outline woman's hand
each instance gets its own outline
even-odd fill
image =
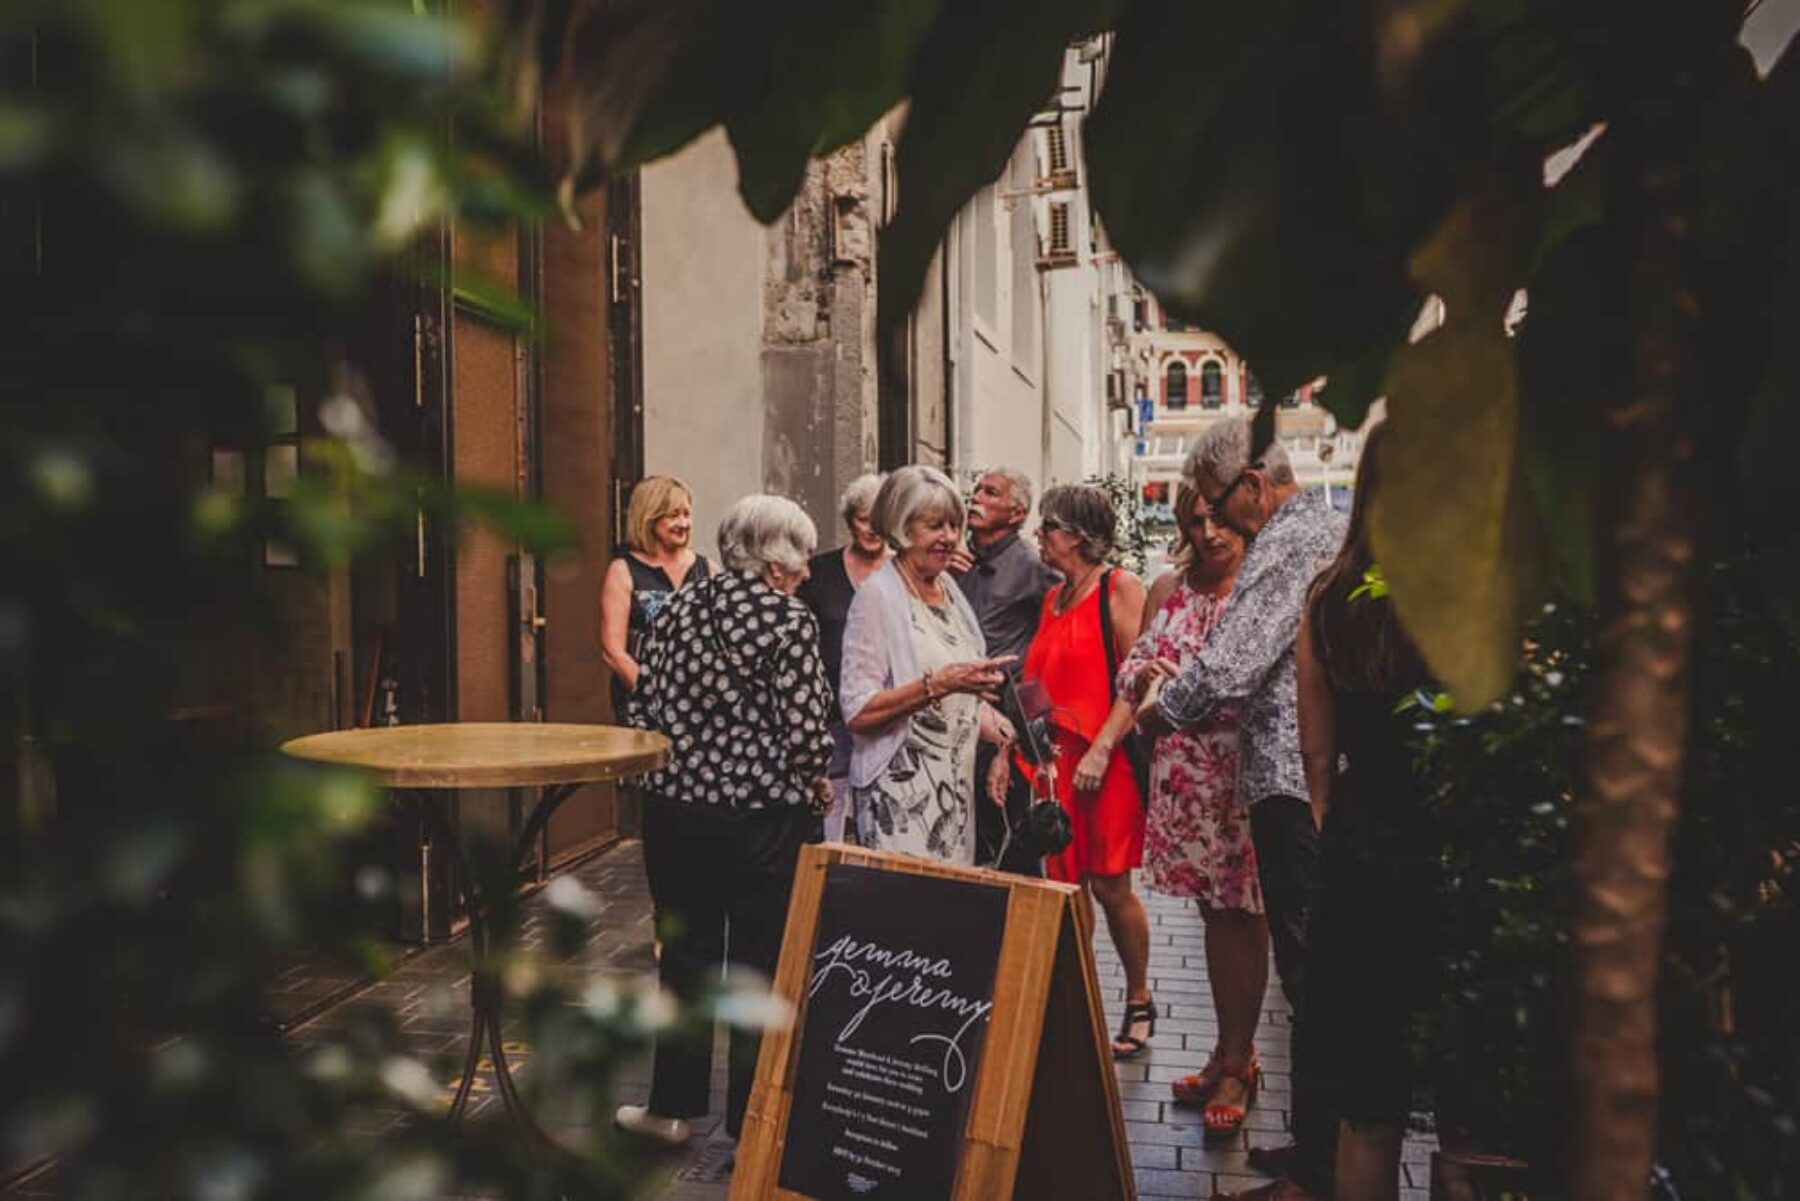
[[[939,696],[957,693],[971,694],[990,702],[996,701],[1004,675],[1003,668],[1017,660],[1016,654],[994,658],[953,663],[932,671],[930,679],[932,692]]]
[[[1140,677],[1146,684],[1152,680],[1161,680],[1165,681],[1180,676],[1181,666],[1174,661],[1165,657],[1159,657],[1147,663]]]
[[[1010,748],[1004,744],[995,755],[988,771],[986,783],[987,794],[991,802],[997,806],[1004,807],[1009,789],[1011,769]]]
[[[1158,737],[1171,732],[1172,728],[1157,705],[1162,685],[1168,677],[1158,675],[1152,677],[1134,711],[1134,725],[1139,732],[1148,737]]]
[[[1072,785],[1077,792],[1095,792],[1101,786],[1112,757],[1113,748],[1101,742],[1096,742],[1090,745],[1077,764],[1072,777]]]
[[[1016,733],[1010,721],[992,705],[984,702],[980,705],[978,713],[979,737],[984,741],[998,745],[1002,754],[1009,751],[1016,738]]]

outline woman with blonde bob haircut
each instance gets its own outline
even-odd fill
[[[600,603],[600,639],[602,655],[612,673],[612,692],[615,718],[623,714],[626,701],[638,682],[642,644],[661,606],[686,583],[696,565],[702,578],[714,571],[706,557],[691,550],[693,497],[691,489],[677,477],[658,475],[641,480],[631,492],[626,521],[626,550],[610,562],[602,584]]]
[[[975,857],[975,755],[978,738],[1004,745],[1013,737],[1010,727],[991,705],[1010,657],[989,659],[977,618],[946,569],[960,546],[965,512],[962,498],[947,476],[934,468],[909,465],[890,474],[877,492],[872,509],[873,524],[895,552],[858,590],[850,608],[844,636],[840,705],[852,738],[850,780],[856,836],[861,844],[972,865]],[[1001,754],[987,784],[991,801],[1004,798],[1006,757]]]

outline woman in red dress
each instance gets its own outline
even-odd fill
[[[1056,797],[1070,817],[1074,837],[1068,848],[1044,861],[1049,878],[1085,885],[1105,915],[1107,928],[1127,976],[1126,1009],[1113,1047],[1116,1058],[1132,1058],[1144,1051],[1154,1033],[1156,1013],[1148,985],[1149,933],[1144,907],[1132,888],[1130,874],[1143,860],[1145,808],[1123,741],[1132,724],[1132,705],[1114,695],[1114,668],[1137,640],[1145,601],[1145,587],[1135,575],[1106,563],[1116,532],[1116,515],[1104,491],[1090,486],[1061,486],[1050,489],[1040,501],[1037,536],[1042,558],[1065,579],[1046,596],[1038,627],[1022,668],[1025,682],[1039,686],[1048,700],[1054,769],[1050,774]]]

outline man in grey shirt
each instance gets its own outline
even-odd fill
[[[1303,1018],[1307,920],[1319,879],[1319,836],[1308,798],[1299,744],[1294,647],[1308,588],[1342,543],[1346,521],[1317,495],[1300,491],[1284,449],[1276,442],[1253,460],[1250,421],[1230,418],[1211,426],[1196,440],[1183,467],[1217,520],[1250,541],[1226,611],[1200,653],[1171,672],[1154,699],[1140,710],[1140,726],[1153,734],[1195,725],[1224,703],[1239,710],[1240,746],[1236,801],[1248,810],[1278,974],[1298,1024]],[[1314,1191],[1324,1184],[1317,1176],[1305,1180],[1298,1156],[1329,1155],[1327,1147],[1310,1145],[1300,1126],[1302,1064],[1295,1063],[1296,1180]]]
[[[950,563],[959,587],[974,610],[981,625],[989,656],[1019,655],[1021,661],[1037,627],[1044,596],[1059,578],[1019,534],[1032,509],[1033,487],[1030,477],[1012,468],[995,468],[979,476],[969,505],[967,524],[973,551],[959,555]]]
[[[967,523],[973,550],[955,557],[950,565],[959,587],[977,615],[990,657],[1016,654],[1021,664],[1037,628],[1044,597],[1060,577],[1044,564],[1034,548],[1024,542],[1019,532],[1031,512],[1033,483],[1023,472],[1005,467],[988,470],[978,478],[968,508]],[[997,807],[983,803],[977,809],[978,862],[993,863],[1005,836],[1005,823]],[[1016,824],[1030,805],[1029,793],[1016,770],[1008,791],[1007,813]],[[1040,875],[1041,866],[1008,853],[1004,869]],[[978,751],[977,780],[984,780],[993,751],[985,742]],[[1022,716],[1013,712],[1008,715],[1017,725]]]

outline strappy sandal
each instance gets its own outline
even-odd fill
[[[1226,1079],[1236,1079],[1245,1085],[1246,1095],[1241,1103],[1220,1102],[1215,1098],[1207,1103],[1203,1112],[1203,1121],[1208,1139],[1229,1137],[1241,1130],[1246,1119],[1248,1109],[1254,1105],[1262,1082],[1262,1069],[1254,1062],[1242,1068],[1222,1067],[1217,1075],[1219,1084]]]
[[[1177,1078],[1170,1083],[1174,1104],[1197,1107],[1204,1106],[1217,1086],[1223,1066],[1220,1047],[1214,1046],[1207,1062],[1200,1072]],[[1260,1072],[1260,1060],[1254,1048],[1251,1052],[1249,1063],[1254,1070]]]
[[[1113,1053],[1115,1060],[1133,1060],[1148,1048],[1149,1041],[1155,1034],[1157,1013],[1153,999],[1147,999],[1142,1002],[1127,1002],[1119,1030],[1114,1040]],[[1141,1023],[1149,1027],[1142,1037],[1132,1034],[1133,1028]],[[1125,1049],[1121,1049],[1119,1044],[1125,1044]]]
[[[1221,1067],[1220,1048],[1215,1047],[1200,1072],[1177,1078],[1170,1083],[1174,1103],[1180,1105],[1203,1106],[1210,1096],[1218,1081]]]

